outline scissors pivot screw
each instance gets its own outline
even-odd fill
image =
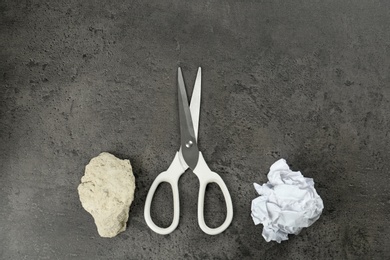
[[[186,147],[188,148],[192,147],[193,143],[191,140],[186,143]]]

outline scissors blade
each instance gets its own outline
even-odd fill
[[[190,103],[190,109],[195,136],[196,141],[198,136],[199,120],[200,111],[201,93],[201,67],[199,67],[198,70],[197,75],[194,86]]]
[[[199,151],[197,146],[197,142],[195,133],[191,113],[188,104],[188,99],[183,78],[180,66],[178,69],[178,86],[179,94],[178,96],[180,125],[181,139],[181,149],[183,157],[188,166],[193,170],[196,166],[198,161],[199,155]]]

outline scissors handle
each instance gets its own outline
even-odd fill
[[[159,234],[164,235],[168,234],[175,230],[178,225],[180,212],[179,198],[178,181],[180,177],[185,171],[185,170],[181,164],[179,158],[178,153],[176,153],[176,156],[167,170],[167,171],[160,173],[154,181],[147,195],[144,211],[144,217],[147,224],[153,231]],[[157,188],[162,182],[166,182],[170,184],[172,189],[173,197],[173,207],[174,209],[173,220],[170,226],[166,228],[158,227],[153,221],[150,214],[151,204],[152,200]]]
[[[197,165],[194,171],[198,178],[200,183],[198,201],[198,221],[199,225],[203,232],[210,235],[216,235],[224,231],[230,224],[232,220],[233,216],[233,209],[231,197],[226,185],[220,176],[216,173],[210,170],[205,161],[201,152],[199,152],[199,160]],[[211,228],[206,225],[204,218],[204,205],[206,186],[210,183],[216,183],[220,188],[223,194],[226,204],[226,209],[227,209],[225,222],[220,226],[216,228]]]

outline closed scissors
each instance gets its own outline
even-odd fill
[[[197,143],[200,109],[201,85],[201,67],[198,71],[189,108],[184,81],[180,67],[178,69],[179,110],[181,145],[168,169],[158,175],[152,184],[148,193],[145,204],[144,213],[145,220],[148,226],[155,232],[164,235],[168,234],[175,230],[179,223],[180,208],[179,207],[179,197],[178,180],[189,167],[199,179],[198,210],[197,212],[199,227],[206,233],[210,235],[215,235],[224,231],[231,223],[233,216],[233,210],[231,197],[226,185],[220,176],[216,173],[211,171],[204,159],[202,154],[199,150]],[[162,182],[168,182],[172,188],[173,198],[173,205],[174,209],[173,220],[170,226],[165,228],[160,227],[155,224],[151,217],[150,211],[152,199],[158,186]],[[204,218],[204,203],[206,187],[210,183],[216,183],[220,188],[223,194],[227,208],[225,220],[221,226],[215,228],[211,228],[206,225]]]

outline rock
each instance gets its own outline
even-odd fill
[[[129,208],[134,198],[135,182],[135,178],[133,174],[131,165],[129,160],[122,160],[109,153],[104,152],[92,159],[86,167],[84,176],[81,179],[81,183],[78,187],[78,192],[83,208],[93,216],[98,232],[101,237],[114,237],[119,233],[125,231],[129,213]]]

